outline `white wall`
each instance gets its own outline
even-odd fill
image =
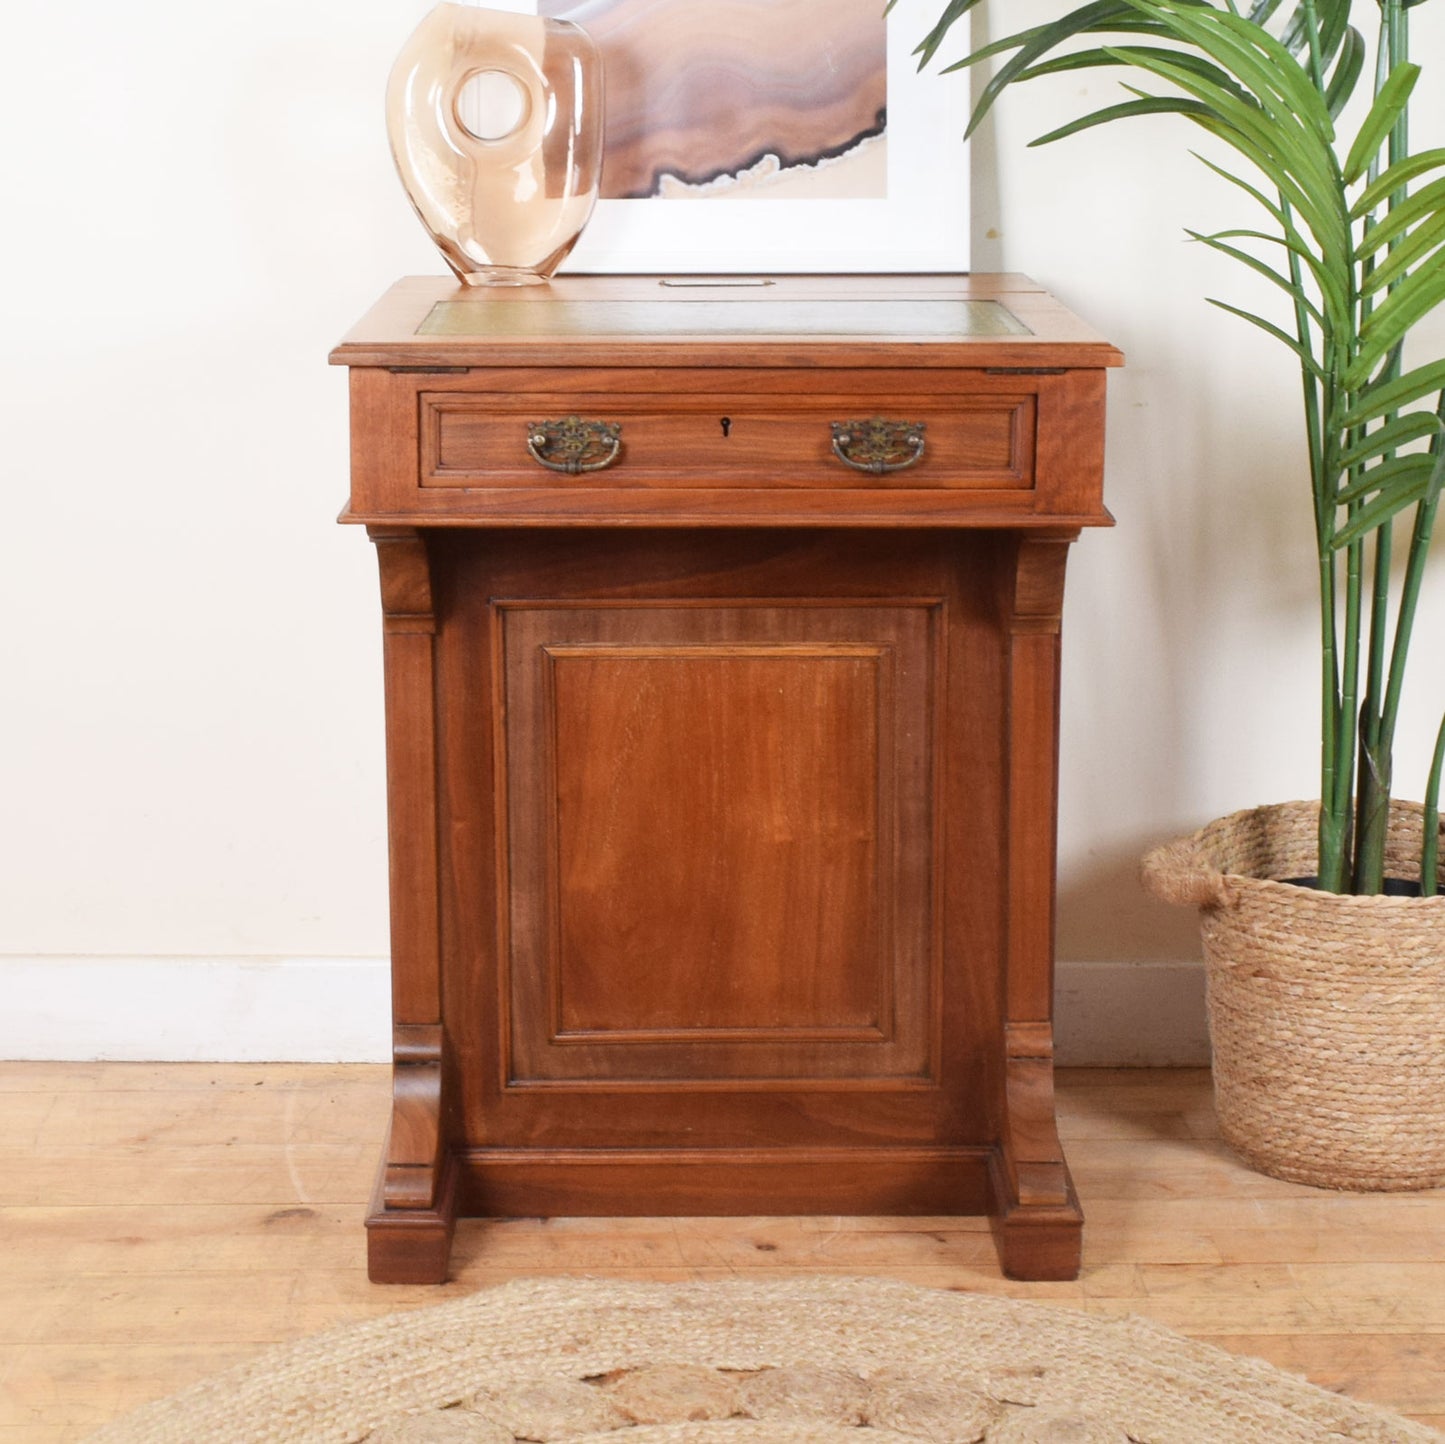
[[[0,471],[7,503],[0,549],[0,956],[0,1051],[116,1051],[84,1037],[88,1019],[115,1014],[95,968],[146,979],[157,1017],[195,1007],[143,960],[258,961],[376,958],[386,952],[379,650],[373,556],[362,535],[331,524],[347,490],[344,375],[325,366],[326,349],[397,274],[442,270],[391,175],[379,104],[388,64],[427,0],[266,0],[232,8],[157,0],[48,6],[23,0],[0,21],[7,216],[0,234]],[[1312,579],[1294,383],[1286,355],[1201,303],[1204,292],[1249,298],[1243,278],[1180,237],[1241,216],[1231,194],[1184,155],[1193,138],[1182,122],[1142,122],[1030,152],[1023,143],[1113,85],[1072,76],[1013,94],[977,148],[975,268],[1029,271],[1126,349],[1131,364],[1111,381],[1110,498],[1121,525],[1076,547],[1067,628],[1060,956],[1066,960],[1173,961],[1194,955],[1192,922],[1149,903],[1133,882],[1137,855],[1149,843],[1231,808],[1315,791]],[[1422,647],[1399,769],[1406,791],[1423,779],[1428,724],[1445,706],[1445,670]],[[1445,4],[1416,9],[1421,54],[1445,56]],[[1421,142],[1445,143],[1445,85],[1420,107]],[[1018,26],[1059,13],[1059,0],[994,2]],[[1445,630],[1445,583],[1438,577],[1420,631]],[[384,998],[370,984],[364,1006],[383,1048]],[[231,992],[212,1000],[222,1056]],[[1426,343],[1445,351],[1445,317]]]
[[[9,954],[242,955],[385,952],[379,657],[373,557],[363,535],[332,525],[347,493],[345,373],[326,366],[326,351],[396,273],[439,269],[391,173],[379,101],[389,62],[425,1],[275,0],[232,6],[150,0],[128,5],[8,6],[0,32],[7,213],[2,230],[4,553],[3,713],[0,951]]]

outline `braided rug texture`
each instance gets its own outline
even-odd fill
[[[1445,1438],[1399,1417],[1334,1395],[1255,1360],[1236,1358],[1134,1317],[1114,1318],[879,1280],[832,1278],[664,1284],[566,1279],[516,1281],[449,1304],[353,1325],[283,1348],[139,1411],[91,1436],[87,1444],[708,1444],[1290,1444],[1348,1440],[1401,1444]]]
[[[1217,1112],[1223,1138],[1255,1169],[1293,1181],[1337,1189],[1402,1191],[1445,1183],[1445,899],[1334,895],[1276,881],[1311,875],[1316,869],[1318,803],[1296,802],[1236,813],[1150,855],[1143,866],[1146,885],[1167,901],[1201,907]],[[1386,876],[1418,878],[1423,815],[1419,804],[1395,803],[1386,846]]]

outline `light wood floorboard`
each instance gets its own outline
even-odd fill
[[[361,1221],[388,1107],[387,1071],[375,1067],[45,1064],[0,1065],[0,1444],[71,1444],[118,1413],[283,1342],[340,1323],[430,1304],[520,1275],[579,1273],[664,1280],[808,1273],[873,1274],[1060,1304],[1104,1314],[1135,1312],[1237,1353],[1256,1355],[1317,1382],[1445,1429],[1445,1190],[1409,1195],[1337,1195],[1266,1179],[1242,1168],[1217,1139],[1206,1074],[1195,1071],[1075,1071],[1061,1078],[1060,1121],[1086,1215],[1084,1272],[1076,1283],[1031,1285],[1002,1280],[983,1219],[783,1218],[512,1220],[459,1226],[453,1282],[441,1288],[382,1288],[366,1282]]]

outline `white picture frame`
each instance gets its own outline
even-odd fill
[[[661,198],[601,200],[562,272],[614,274],[728,274],[885,272],[962,272],[969,267],[969,164],[965,137],[970,87],[965,74],[941,75],[942,57],[920,74],[913,51],[942,11],[939,0],[898,0],[887,19],[888,117],[888,196],[881,199]],[[535,0],[487,0],[495,8],[536,14]],[[828,0],[806,0],[826,8]]]

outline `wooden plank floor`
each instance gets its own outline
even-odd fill
[[[1238,1166],[1216,1138],[1206,1073],[1151,1071],[1065,1073],[1059,1102],[1069,1154],[1087,1216],[1084,1272],[1075,1284],[1018,1285],[1001,1279],[982,1219],[801,1218],[573,1220],[464,1223],[459,1230],[454,1281],[443,1288],[381,1288],[365,1280],[361,1221],[387,1108],[386,1070],[376,1067],[14,1064],[0,1067],[0,1444],[68,1444],[122,1411],[285,1341],[340,1323],[431,1303],[519,1275],[580,1273],[658,1279],[825,1272],[878,1275],[1063,1304],[1098,1313],[1135,1312],[1233,1351],[1259,1355],[1329,1388],[1379,1402],[1445,1430],[1445,1190],[1416,1195],[1342,1196],[1264,1179]]]

